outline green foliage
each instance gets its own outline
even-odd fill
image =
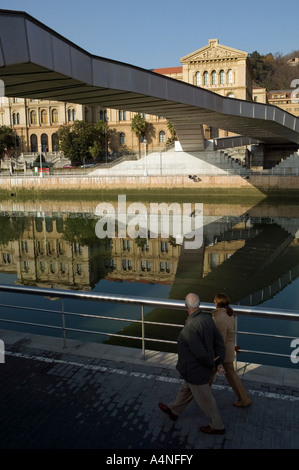
[[[169,133],[170,131],[171,137],[167,140],[167,144],[170,144],[177,140],[178,140],[177,137],[175,129],[172,123],[168,121],[167,122],[167,126]]]
[[[12,150],[15,146],[15,137],[11,129],[7,126],[0,126],[0,158],[3,158],[6,152]]]
[[[0,245],[5,245],[12,241],[19,239],[22,235],[25,229],[28,228],[30,219],[23,217],[16,217],[16,218],[5,216],[0,216]]]
[[[99,242],[99,240],[96,236],[95,230],[95,226],[98,220],[91,219],[87,219],[69,218],[64,221],[63,239],[71,243],[77,242],[85,246],[86,246],[92,243]]]
[[[40,155],[37,156],[33,163],[35,164],[39,164],[40,163],[40,159],[41,159],[43,164],[44,163],[46,162],[46,158],[45,157],[43,153],[40,158]]]
[[[136,114],[132,119],[131,125],[131,129],[135,134],[138,138],[139,146],[139,156],[140,154],[140,139],[141,137],[145,137],[147,129],[147,123],[145,119],[138,114]]]
[[[94,126],[95,130],[95,134],[96,138],[93,143],[89,148],[89,152],[95,162],[97,160],[96,159],[105,154],[108,149],[108,143],[110,139],[110,133],[108,125],[108,123],[104,121],[98,121]]]
[[[132,118],[131,129],[139,139],[143,136],[145,135],[147,126],[146,120],[138,114],[137,114]]]
[[[107,123],[100,121],[95,124],[88,123],[84,121],[75,121],[73,125],[67,125],[61,126],[57,133],[58,134],[59,148],[71,161],[83,162],[84,160],[92,157],[94,160],[105,152],[106,145],[108,145],[109,133]]]
[[[256,50],[249,55],[250,62],[253,68],[255,84],[259,86],[264,87],[269,91],[274,90],[290,89],[290,85],[293,79],[298,78],[299,71],[299,67],[290,67],[287,62],[290,58],[299,56],[299,51],[294,51],[293,53],[283,56],[278,53],[274,54],[270,53],[263,55],[259,54]]]
[[[254,72],[254,79],[257,84],[265,87],[269,81],[269,77],[273,74],[273,67],[274,57],[272,54],[264,55],[263,56],[256,51],[255,51],[250,55],[250,59]]]

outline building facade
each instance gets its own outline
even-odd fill
[[[100,119],[100,110],[89,106],[46,100],[15,98],[2,97],[0,104],[0,125],[9,126],[14,131],[15,137],[15,148],[17,154],[23,153],[54,152],[58,151],[57,142],[57,132],[61,125],[70,124],[76,120],[85,120],[89,122],[94,122]]]
[[[268,92],[267,95],[268,103],[274,105],[283,109],[283,110],[295,115],[295,116],[299,116],[299,88],[293,88],[295,89],[281,90],[273,90]]]

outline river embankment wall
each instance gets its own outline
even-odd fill
[[[237,175],[201,175],[192,180],[188,175],[165,176],[60,176],[50,175],[42,177],[36,176],[29,177],[21,176],[4,177],[0,178],[0,190],[13,191],[55,192],[82,191],[98,191],[117,190],[124,189],[128,190],[167,189],[186,189],[192,191],[194,190],[205,193],[210,192],[216,194],[218,193],[246,195],[299,194],[299,176],[290,176],[268,175],[257,174],[244,177]]]

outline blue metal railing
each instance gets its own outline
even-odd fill
[[[59,315],[61,318],[60,324],[51,325],[39,322],[40,323],[22,320],[14,320],[11,318],[0,318],[0,322],[14,324],[25,325],[48,329],[49,328],[61,331],[63,339],[63,346],[66,347],[67,336],[67,332],[72,332],[123,338],[141,341],[142,354],[145,356],[145,342],[176,344],[176,341],[147,337],[145,331],[147,325],[166,326],[170,328],[175,328],[180,329],[185,325],[179,324],[147,321],[144,317],[144,308],[146,307],[185,310],[185,302],[180,300],[175,300],[151,298],[102,293],[102,294],[88,292],[66,291],[57,289],[41,288],[22,286],[0,285],[0,292],[6,292],[12,294],[25,294],[33,296],[44,297],[57,300],[61,299],[61,308],[57,310],[51,309],[39,308],[17,304],[0,304],[0,307],[8,309],[18,309],[26,312],[30,311],[39,315],[47,313]],[[64,302],[67,299],[81,301],[106,302],[111,303],[133,305],[140,307],[140,319],[125,318],[93,314],[70,312],[65,311]],[[285,339],[293,340],[297,337],[276,334],[261,333],[244,331],[239,331],[237,326],[238,318],[244,316],[258,318],[299,321],[299,311],[279,310],[233,305],[235,316],[235,325],[236,345],[238,342],[238,335],[251,335],[268,338]],[[141,336],[132,336],[121,334],[101,331],[93,329],[72,328],[66,326],[66,316],[125,322],[132,324],[137,323],[141,325]],[[284,357],[291,357],[280,353],[242,349],[242,352]],[[210,313],[215,308],[214,304],[206,303],[201,303],[201,309]]]

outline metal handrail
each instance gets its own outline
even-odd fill
[[[66,347],[66,333],[67,331],[124,338],[137,340],[141,340],[143,357],[145,357],[145,341],[159,343],[176,344],[175,341],[153,338],[147,338],[145,335],[145,326],[150,325],[165,326],[179,328],[183,328],[184,324],[174,324],[170,323],[146,321],[144,318],[144,307],[156,307],[180,310],[185,310],[185,301],[156,298],[151,298],[135,296],[127,296],[115,294],[71,291],[50,288],[39,288],[27,286],[16,286],[0,284],[0,292],[41,296],[54,299],[61,299],[61,310],[55,310],[16,305],[8,305],[0,304],[0,307],[13,308],[18,308],[24,310],[36,311],[44,313],[52,313],[61,314],[62,318],[62,326],[52,325],[16,320],[0,318],[1,322],[15,323],[25,325],[62,330],[64,347]],[[117,303],[135,305],[141,307],[141,320],[90,314],[70,312],[65,311],[64,304],[65,299],[83,300],[88,301]],[[141,328],[142,332],[141,337],[118,334],[92,330],[81,329],[66,327],[65,318],[66,315],[81,317],[89,317],[93,318],[141,324]],[[286,339],[296,339],[293,337],[273,334],[238,331],[237,326],[237,320],[238,316],[246,316],[273,319],[299,321],[299,311],[287,310],[279,310],[256,307],[252,307],[237,305],[232,305],[236,319],[236,345],[238,334],[270,337]],[[274,356],[287,357],[286,355],[275,353],[242,349],[242,352],[261,354]],[[203,311],[211,312],[215,308],[214,304],[202,302],[200,306]]]

